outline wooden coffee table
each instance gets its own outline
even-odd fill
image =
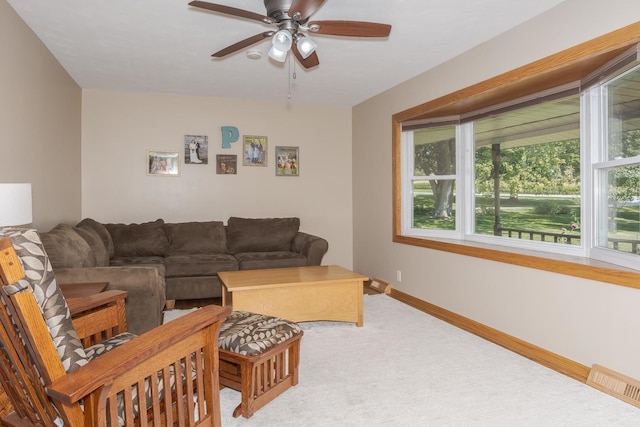
[[[295,322],[321,320],[355,322],[357,326],[363,326],[363,282],[369,278],[338,266],[331,266],[319,266],[218,272],[218,276],[222,284],[222,305],[231,307],[235,311],[246,311],[284,318]]]

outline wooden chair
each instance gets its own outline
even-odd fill
[[[220,426],[217,328],[230,312],[228,308],[208,306],[137,337],[125,332],[124,299],[126,292],[109,291],[84,299],[71,300],[68,306],[55,281],[48,258],[35,230],[0,228],[0,278],[2,303],[0,307],[0,380],[14,408],[14,412],[3,418],[0,424],[14,426],[53,425],[80,426],[135,425],[146,426],[199,425]]]

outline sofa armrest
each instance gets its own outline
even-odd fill
[[[298,232],[292,243],[292,251],[297,252],[303,255],[307,258],[307,265],[311,266],[314,265],[320,265],[323,257],[328,249],[328,242],[323,238],[302,232]]]
[[[162,324],[162,314],[165,304],[166,298],[164,278],[159,275],[158,270],[154,267],[121,267],[96,267],[74,268],[60,268],[53,271],[58,282],[67,284],[99,282],[110,282],[106,290],[121,290],[129,292],[125,305],[126,309],[128,331],[139,335]]]

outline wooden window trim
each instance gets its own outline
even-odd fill
[[[393,242],[406,244],[522,266],[618,285],[640,289],[640,271],[581,257],[562,256],[558,254],[549,254],[494,245],[481,244],[467,241],[412,237],[402,235],[401,220],[401,145],[402,123],[406,121],[458,116],[566,84],[584,79],[640,41],[640,21],[615,31],[476,84],[392,115],[392,140]]]

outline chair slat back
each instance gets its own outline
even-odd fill
[[[40,306],[28,282],[22,278],[27,276],[10,238],[0,236],[0,275],[2,282],[0,312],[0,334],[3,357],[7,364],[4,368],[5,388],[17,415],[35,425],[50,426],[60,416],[67,425],[82,422],[83,414],[79,405],[64,408],[60,407],[56,408],[46,393],[45,386],[67,374]],[[37,252],[37,248],[33,247],[28,249]]]
[[[3,294],[4,301],[0,306],[0,345],[3,349],[0,353],[1,371],[0,381],[11,402],[14,410],[19,418],[29,420],[30,424],[52,425],[58,416],[47,396],[39,374],[26,351],[24,344],[6,307],[6,299]]]
[[[28,316],[35,316],[38,309],[46,324],[46,329],[50,335],[50,341],[54,343],[63,366],[67,373],[87,364],[88,360],[78,335],[74,328],[68,306],[62,292],[56,282],[52,267],[39,235],[35,229],[0,228],[0,236],[4,236],[9,238],[24,271],[24,278],[28,283],[37,303],[35,312],[28,312]],[[22,310],[32,310],[33,306],[25,305]],[[15,278],[15,262],[10,268]],[[16,296],[25,289],[14,289]]]

